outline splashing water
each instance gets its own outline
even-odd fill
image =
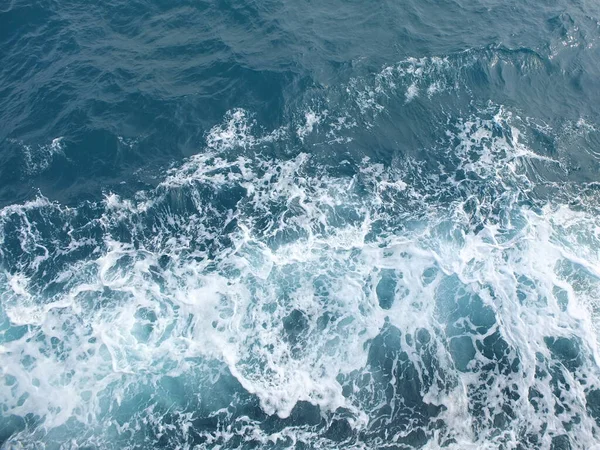
[[[417,153],[397,153],[387,162],[360,153],[361,133],[374,133],[389,110],[450,95],[470,96],[461,76],[480,61],[481,55],[462,54],[455,58],[409,59],[368,79],[355,79],[326,93],[329,99],[301,108],[289,124],[271,132],[260,130],[250,111],[234,109],[208,133],[204,150],[168,172],[156,187],[128,197],[108,192],[103,201],[68,207],[40,196],[31,202],[5,207],[0,213],[0,363],[5,385],[0,391],[1,425],[5,448],[296,448],[493,448],[597,448],[600,416],[600,372],[598,368],[598,295],[600,271],[599,205],[595,184],[573,185],[564,180],[568,161],[531,148],[532,121],[498,104],[476,105],[467,115],[433,113],[439,130],[433,143]],[[332,142],[349,146],[342,159],[307,150]],[[536,70],[537,58],[496,52],[489,65],[514,57]]]

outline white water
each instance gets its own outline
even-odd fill
[[[568,434],[576,448],[595,448],[599,427],[588,411],[588,393],[600,388],[598,361],[598,287],[600,247],[596,197],[582,198],[584,207],[573,208],[563,199],[575,194],[552,182],[547,185],[564,195],[536,202],[537,168],[560,174],[561,162],[533,152],[519,128],[526,123],[500,106],[490,105],[476,114],[448,125],[446,135],[424,160],[408,157],[384,164],[370,160],[337,162],[351,174],[337,175],[318,158],[300,150],[283,160],[270,159],[268,146],[296,135],[306,146],[315,135],[335,138],[358,125],[338,114],[308,110],[297,124],[259,136],[248,112],[233,110],[207,137],[206,150],[170,172],[157,188],[126,199],[110,193],[101,204],[69,209],[41,197],[27,204],[9,206],[0,211],[2,268],[0,364],[5,383],[0,396],[3,417],[33,415],[40,425],[13,435],[5,447],[74,439],[73,445],[132,446],[141,439],[137,431],[148,428],[185,448],[191,445],[193,431],[204,438],[201,448],[225,447],[236,438],[283,448],[302,441],[316,448],[340,448],[315,425],[295,425],[269,432],[257,420],[231,408],[245,396],[221,386],[232,376],[266,414],[289,419],[300,402],[315,404],[328,425],[342,419],[363,438],[347,438],[344,448],[373,448],[412,438],[419,429],[427,436],[425,448],[513,448],[530,435],[540,438],[531,447],[550,448],[553,437]],[[356,90],[354,98],[369,121],[384,110],[381,94],[395,88],[395,77],[409,77],[416,91],[422,73],[438,73],[448,61],[408,61],[377,76],[374,89]],[[194,421],[204,413],[221,421],[217,428],[202,430]],[[222,407],[206,413],[201,406],[221,390]],[[445,426],[435,428],[423,411],[431,405]],[[163,386],[171,379],[183,384],[181,397]],[[377,356],[377,348],[389,353],[389,371]],[[432,95],[443,90],[444,82],[437,80],[434,88],[420,87]],[[372,344],[385,335],[385,346]]]

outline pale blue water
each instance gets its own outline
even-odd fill
[[[596,2],[262,1],[4,1],[0,6],[0,447],[4,449],[587,449],[600,448],[600,178],[600,8]]]

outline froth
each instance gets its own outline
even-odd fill
[[[126,198],[110,193],[101,202],[68,209],[42,198],[0,211],[2,265],[0,363],[8,387],[0,391],[3,418],[37,416],[39,425],[19,430],[10,439],[10,445],[57,442],[67,434],[79,445],[107,446],[111,439],[134,447],[141,429],[167,437],[173,446],[225,447],[236,442],[289,447],[300,442],[320,448],[371,448],[395,443],[430,448],[508,448],[522,445],[548,449],[555,438],[571,433],[581,448],[592,448],[599,429],[588,400],[600,389],[596,323],[599,249],[597,215],[535,194],[539,179],[531,162],[553,170],[560,164],[527,146],[526,121],[492,102],[469,116],[449,122],[444,136],[420,158],[408,157],[383,164],[367,158],[347,162],[343,174],[306,151],[310,136],[321,133],[331,139],[359,125],[336,110],[306,110],[295,124],[261,135],[249,112],[234,109],[207,134],[205,150],[171,171],[157,188]],[[409,60],[381,72],[371,87],[354,80],[347,88],[359,109],[371,118],[384,108],[380,100],[399,85],[417,92],[440,93],[451,77],[437,79],[434,90],[429,74],[447,71],[448,59]],[[270,157],[269,145],[302,143],[278,159]]]

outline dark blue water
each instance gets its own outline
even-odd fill
[[[592,1],[330,1],[49,1],[3,0],[0,4],[0,445],[1,449],[599,449],[600,440],[600,5]]]

